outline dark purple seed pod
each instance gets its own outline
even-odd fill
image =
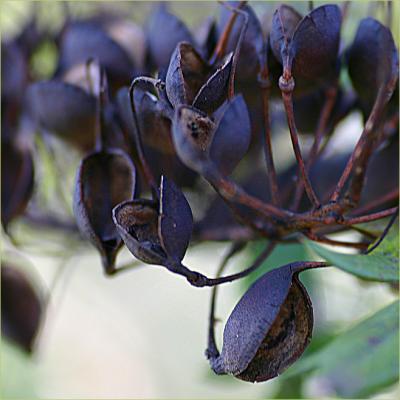
[[[214,115],[213,119],[209,118],[206,114],[190,106],[181,106],[176,111],[172,129],[175,148],[178,155],[183,163],[197,172],[205,175],[212,169],[216,167],[222,173],[226,175],[230,174],[247,151],[250,143],[251,133],[250,120],[246,104],[242,96],[238,95],[231,100],[226,102]]]
[[[57,81],[43,81],[32,84],[28,89],[28,97],[30,106],[33,116],[41,128],[51,132],[73,145],[83,150],[88,150],[92,148],[95,140],[96,98],[78,86],[63,82]]]
[[[2,107],[4,101],[18,103],[22,100],[25,88],[28,82],[28,62],[21,48],[14,42],[4,43],[2,40],[1,45],[1,89]]]
[[[114,264],[117,253],[123,243],[112,220],[112,209],[118,204],[134,197],[136,175],[134,166],[130,159],[124,152],[117,150],[103,150],[89,155],[83,159],[78,169],[76,180],[74,198],[74,212],[78,226],[83,236],[92,242],[100,253],[105,273],[114,273]]]
[[[123,241],[131,253],[138,259],[148,264],[164,265],[167,256],[161,246],[160,240],[158,234],[158,207],[156,202],[149,200],[139,200],[127,201],[116,206],[113,210],[113,220]]]
[[[60,71],[65,71],[77,64],[85,62],[91,58],[96,59],[105,69],[110,82],[110,86],[113,91],[124,85],[129,84],[135,69],[134,62],[120,45],[115,41],[100,27],[93,23],[87,22],[75,22],[68,25],[62,37],[60,48]]]
[[[1,147],[1,221],[5,230],[9,223],[24,212],[33,192],[34,184],[34,168],[33,159],[30,148],[21,140],[16,140],[16,137],[11,137],[2,140]]]
[[[233,59],[233,53],[229,53],[222,65],[218,67],[216,71],[212,74],[200,89],[193,101],[193,106],[198,109],[210,114],[223,104],[227,97],[228,91],[229,81],[231,74]]]
[[[239,81],[245,81],[254,79],[256,77],[260,67],[260,61],[264,46],[264,38],[260,22],[252,7],[247,4],[241,7],[240,9],[248,14],[248,24],[247,29],[244,35],[239,57],[236,78]],[[228,42],[227,49],[228,52],[234,51],[240,35],[243,24],[243,17],[238,15],[233,26]],[[222,35],[228,22],[232,15],[232,11],[221,5],[220,10],[220,15],[217,28],[217,32],[219,37]],[[236,9],[240,3],[237,1],[229,1],[228,4]]]
[[[162,69],[167,67],[170,61],[171,56],[179,42],[195,43],[190,32],[183,22],[174,15],[167,11],[165,4],[160,4],[157,8],[151,15],[146,29],[150,56],[152,61],[157,69]]]
[[[32,352],[35,338],[39,329],[43,312],[43,304],[38,292],[26,274],[20,269],[6,263],[2,263],[1,268],[1,329],[4,336],[15,343],[28,353]]]
[[[398,53],[390,30],[375,19],[369,17],[362,20],[357,30],[354,41],[347,52],[347,60],[349,73],[354,87],[359,97],[364,115],[368,117],[378,93],[380,87],[389,81],[393,75],[398,73]],[[393,100],[398,101],[398,96]]]
[[[207,78],[210,68],[191,44],[187,42],[180,42],[176,47],[172,54],[166,77],[166,93],[171,104],[175,108],[182,104],[191,105],[197,94]]]
[[[155,201],[145,200],[136,200],[123,202],[114,208],[113,213],[114,222],[125,244],[134,256],[146,263],[169,266],[179,264],[185,254],[190,241],[193,225],[193,217],[189,204],[180,189],[171,181],[162,175],[160,187],[160,199],[158,205]]]
[[[313,10],[296,24],[299,14],[287,6],[282,6],[275,11],[270,37],[272,51],[283,67],[289,71],[296,80],[296,84],[300,83],[301,88],[325,84],[335,78],[338,72],[337,61],[340,40],[341,14],[339,7],[335,5],[323,5]]]
[[[210,166],[209,152],[215,131],[216,125],[206,114],[190,106],[183,105],[176,110],[172,126],[174,145],[177,153],[179,157],[184,164],[198,173],[203,174]]]
[[[162,175],[160,187],[160,203],[158,227],[158,231],[161,244],[165,252],[172,258],[181,261],[185,254],[189,244],[193,228],[193,217],[191,209],[185,197],[180,189],[171,181]]]
[[[273,16],[271,29],[269,39],[271,49],[276,59],[282,64],[283,62],[282,55],[282,51],[284,51],[286,44],[286,40],[291,40],[296,29],[296,28],[302,19],[302,15],[298,13],[295,9],[288,5],[282,4],[275,12]]]
[[[313,324],[313,311],[311,302],[306,290],[299,280],[298,274],[307,269],[326,266],[322,263],[308,262],[298,262],[280,267],[268,272],[255,282],[242,297],[232,312],[225,326],[223,337],[223,345],[221,353],[208,351],[211,367],[218,374],[231,374],[242,380],[252,382],[261,382],[274,378],[280,374],[301,356],[311,339]]]
[[[231,100],[226,102],[215,114],[216,120],[220,120],[216,129],[210,151],[210,157],[216,165],[220,172],[228,176],[234,169],[244,156],[248,150],[251,138],[251,130],[250,119],[247,107],[242,95],[237,95]]]

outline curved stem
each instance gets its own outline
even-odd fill
[[[210,359],[215,358],[219,356],[219,352],[216,345],[215,336],[215,315],[216,299],[218,288],[218,286],[214,286],[212,290],[210,309],[209,316],[208,341],[208,345],[205,353],[207,358]],[[233,243],[227,254],[224,257],[217,271],[215,279],[217,279],[221,276],[227,265],[229,260],[239,251],[241,250],[243,246],[240,242],[239,246],[238,243]]]
[[[137,116],[134,98],[134,92],[138,84],[142,83],[149,84],[155,87],[161,86],[165,84],[159,79],[155,79],[150,77],[139,77],[134,79],[130,87],[129,92],[130,100],[132,109],[134,125],[135,125],[135,133],[134,138],[137,152],[139,159],[141,165],[146,179],[152,191],[153,198],[159,198],[158,193],[156,181],[152,172],[148,164],[144,154],[142,141],[142,137],[138,121]]]
[[[237,18],[238,13],[232,13],[228,22],[224,29],[223,33],[222,33],[216,46],[214,52],[209,61],[209,65],[214,65],[217,61],[221,59],[225,53],[228,42],[230,36],[235,22]],[[239,9],[246,5],[248,1],[241,1],[237,7]]]
[[[399,207],[397,207],[397,211],[392,217],[382,233],[380,237],[373,246],[369,248],[366,252],[366,254],[369,254],[370,253],[378,247],[384,239],[388,233],[390,229],[398,217],[399,209]]]
[[[229,80],[228,99],[232,99],[234,96],[234,81],[241,48],[244,37],[247,30],[248,22],[249,18],[247,13],[240,9],[240,7],[243,7],[246,2],[245,1],[243,5],[241,2],[237,8],[232,7],[228,4],[223,1],[218,2],[231,11],[236,14],[240,14],[244,19],[237,44],[234,53],[232,67]]]
[[[304,232],[304,235],[310,239],[311,240],[321,243],[323,243],[334,246],[347,247],[352,248],[361,249],[365,250],[369,245],[370,244],[365,242],[357,243],[353,242],[339,241],[332,239],[329,238],[325,236],[321,236],[317,235],[310,231],[308,232]]]

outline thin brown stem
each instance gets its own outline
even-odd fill
[[[376,99],[372,110],[366,123],[362,133],[345,168],[331,197],[330,201],[337,201],[343,188],[347,181],[351,173],[355,170],[355,175],[349,189],[348,194],[351,201],[354,197],[356,201],[358,201],[365,175],[367,165],[376,141],[376,128],[381,118],[384,107],[389,101],[397,79],[397,74],[393,74],[389,82],[381,86]]]
[[[298,137],[298,132],[295,124],[293,106],[292,95],[292,91],[282,91],[282,96],[284,104],[287,117],[292,144],[296,159],[298,163],[303,184],[308,197],[315,208],[319,207],[320,203],[313,189],[310,181],[308,175],[301,152]]]
[[[228,99],[232,99],[234,96],[234,84],[235,76],[241,48],[244,37],[247,30],[248,22],[249,18],[247,13],[241,10],[240,7],[245,6],[241,2],[237,8],[231,6],[223,1],[218,2],[231,11],[236,14],[240,14],[243,18],[243,23],[238,40],[236,46],[233,57],[232,67],[229,79],[228,95]]]
[[[329,88],[326,92],[326,98],[320,116],[314,137],[314,141],[313,143],[306,162],[306,170],[308,174],[312,166],[316,159],[318,155],[318,151],[322,140],[326,132],[329,119],[336,101],[337,93],[337,86]],[[296,191],[291,209],[296,210],[298,209],[304,190],[303,182],[299,182],[299,184],[296,189]]]
[[[264,147],[264,151],[267,167],[267,173],[269,184],[272,204],[276,205],[280,204],[278,183],[276,171],[273,158],[273,154],[271,134],[271,127],[269,107],[270,89],[269,75],[267,63],[263,63],[264,64],[259,76],[259,87],[261,88],[263,108],[264,130],[265,134],[264,139],[265,140]]]
[[[343,241],[334,240],[322,235],[322,236],[314,234],[314,233],[310,231],[308,232],[304,232],[304,235],[310,239],[311,240],[322,243],[334,246],[347,247],[352,248],[361,249],[365,250],[369,245],[370,243],[363,242],[359,243]]]
[[[232,13],[228,22],[224,29],[223,33],[222,33],[216,46],[214,52],[209,61],[209,64],[212,65],[216,64],[218,60],[219,60],[224,56],[232,30],[238,15],[238,13]],[[239,9],[246,5],[248,1],[241,1],[237,7]]]
[[[215,318],[216,298],[218,290],[218,286],[214,286],[212,290],[209,318],[208,341],[208,345],[206,351],[206,357],[209,359],[218,357],[219,353],[216,345],[215,336]],[[236,243],[234,244],[222,261],[216,275],[215,279],[220,279],[223,272],[228,264],[228,262],[233,255],[237,253]],[[258,256],[254,265],[261,265],[271,253],[274,247],[273,243],[269,243],[263,252]]]
[[[398,207],[395,207],[385,210],[367,215],[362,215],[364,216],[346,218],[342,221],[340,223],[344,225],[352,225],[364,223],[373,221],[378,220],[397,213],[398,211]]]
[[[369,203],[362,207],[361,207],[354,211],[355,214],[363,214],[386,203],[389,202],[396,200],[399,196],[399,188],[396,188],[390,192]]]

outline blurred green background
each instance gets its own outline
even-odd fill
[[[12,226],[12,234],[18,246],[2,234],[3,257],[18,263],[32,275],[44,291],[52,286],[56,276],[61,276],[53,290],[45,322],[38,337],[37,352],[29,358],[3,339],[1,350],[1,398],[304,398],[318,398],[336,396],[333,388],[317,371],[288,379],[285,375],[263,384],[250,384],[231,378],[213,375],[204,356],[210,290],[190,287],[184,280],[158,267],[141,266],[136,270],[110,279],[103,276],[98,256],[89,244],[83,243],[79,237],[33,227],[22,219]],[[397,297],[387,284],[362,282],[354,277],[334,268],[321,271],[306,272],[302,276],[313,301],[315,317],[314,338],[308,352],[313,351],[359,321],[392,302]],[[42,148],[38,156],[40,162],[35,201],[61,215],[72,217],[71,196],[74,176],[79,157],[74,151],[68,152],[59,144],[55,163]],[[74,2],[70,4],[71,14],[78,16],[89,15],[99,8],[119,9],[135,21],[144,22],[154,4],[150,2]],[[211,276],[215,273],[219,261],[228,249],[229,244],[204,243],[190,249],[185,259],[186,264]],[[0,8],[2,40],[13,36],[32,11],[32,3],[24,1],[3,1]],[[216,2],[173,2],[170,7],[193,29],[207,14],[218,15]],[[359,20],[373,11],[378,18],[384,19],[384,7],[373,7],[364,2],[352,2],[343,31],[343,39],[347,44],[352,40]],[[255,276],[241,282],[225,285],[220,290],[217,315],[224,322],[233,307]],[[304,245],[279,245],[262,271],[293,261],[312,258]],[[63,8],[61,2],[38,2],[40,23],[58,30],[63,21]],[[37,76],[42,78],[50,76],[55,65],[55,49],[49,45],[31,62]],[[261,246],[256,243],[248,246],[244,252],[232,261],[230,271],[236,271],[248,266]],[[352,115],[340,125],[354,143],[360,131],[360,116]],[[271,15],[279,2],[251,2],[259,15]],[[385,388],[373,397],[385,399],[400,397],[399,387],[395,385]],[[133,259],[125,248],[119,256],[119,263],[123,264]],[[399,3],[394,7],[393,26],[399,27]],[[307,2],[297,2],[293,5],[302,13],[307,11]],[[223,322],[217,324],[217,339],[221,346]],[[394,34],[398,43],[398,29]],[[323,2],[314,2],[315,7]]]

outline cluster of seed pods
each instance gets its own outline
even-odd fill
[[[97,249],[106,275],[119,273],[117,255],[124,243],[135,258],[147,264],[159,265],[186,278],[194,287],[215,286],[242,278],[260,266],[277,243],[304,235],[316,241],[334,243],[324,235],[396,213],[398,192],[398,54],[390,29],[371,17],[361,20],[352,44],[345,50],[341,44],[341,28],[344,9],[330,4],[317,7],[304,16],[289,5],[282,4],[273,12],[267,29],[246,1],[222,3],[218,20],[207,19],[195,33],[169,11],[166,4],[156,5],[143,28],[119,15],[101,14],[79,20],[68,17],[57,35],[38,31],[33,19],[19,36],[2,46],[2,224],[4,229],[25,211],[34,187],[33,149],[25,138],[36,130],[46,137],[51,134],[83,154],[77,170],[73,200],[75,220],[80,233]],[[323,263],[301,261],[271,270],[248,289],[227,320],[221,354],[216,348],[214,336],[214,293],[210,321],[209,345],[206,353],[216,374],[229,374],[246,381],[265,381],[278,375],[299,358],[311,339],[313,323],[312,304],[298,276],[304,270],[327,266]],[[2,265],[2,327],[5,334],[30,351],[40,323],[41,301],[25,276],[12,266]],[[253,265],[237,274],[210,278],[182,264],[190,241],[216,240],[243,244],[258,238],[266,238],[269,244]],[[353,151],[328,158],[321,157],[340,120],[359,109],[366,124]],[[48,40],[57,44],[59,62],[51,79],[33,82],[29,74],[29,61],[40,42]],[[284,171],[276,171],[272,148],[272,128],[286,119],[296,162]],[[182,189],[203,192],[204,180],[214,189],[200,218],[195,218]],[[298,137],[312,137],[312,148],[304,155]],[[341,86],[340,75],[346,69],[354,89]],[[393,173],[382,177],[382,165],[393,163]],[[271,102],[280,103],[280,110],[272,113]],[[27,303],[14,300],[23,296]]]

